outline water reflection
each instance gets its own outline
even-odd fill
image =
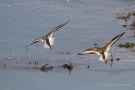
[[[110,60],[110,65],[112,71],[113,60]]]
[[[110,62],[111,70],[112,70],[113,58],[113,49],[111,49],[110,58]]]
[[[47,63],[48,62],[47,64],[46,61],[39,61],[41,60],[37,61],[36,60],[34,61],[29,61],[29,59],[24,60],[26,59],[18,59],[20,60],[16,59],[12,60],[6,59],[3,63],[2,67],[4,71],[6,69],[22,70],[39,70],[43,72],[47,72],[51,70],[53,70],[53,68],[58,68],[56,69],[64,68],[66,71],[66,69],[69,71],[69,75],[72,71],[73,67],[73,65],[71,61],[69,61],[69,64],[64,64],[60,66],[55,65],[57,66],[52,65],[54,66],[52,66],[48,64],[49,63],[47,59]],[[45,63],[44,65],[40,65],[43,63]]]

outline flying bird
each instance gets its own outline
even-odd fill
[[[123,33],[116,36],[108,43],[103,47],[102,48],[98,47],[96,47],[90,48],[82,52],[78,53],[78,55],[82,55],[91,54],[95,54],[100,55],[100,56],[99,60],[102,61],[104,61],[106,64],[107,57],[108,59],[109,53],[108,52],[112,45],[117,41],[123,36],[125,32],[123,32]]]
[[[42,42],[45,41],[45,43],[43,47],[46,48],[50,48],[52,50],[53,45],[54,43],[54,39],[56,39],[52,37],[53,33],[62,27],[69,22],[69,21],[63,24],[61,24],[56,27],[50,32],[46,35],[42,37],[40,37],[36,39],[32,42],[26,46],[25,45],[26,48],[31,45],[38,42]]]

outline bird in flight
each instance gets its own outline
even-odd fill
[[[77,54],[80,55],[92,54],[96,54],[101,56],[100,57],[99,60],[102,61],[104,61],[106,64],[107,57],[108,59],[109,53],[108,52],[112,45],[117,41],[123,36],[125,32],[123,32],[123,33],[116,36],[108,43],[103,47],[102,48],[98,47],[96,47],[90,48],[86,50],[79,53]]]
[[[29,49],[27,47],[33,44],[38,42],[42,42],[45,41],[45,43],[43,47],[46,48],[50,48],[52,50],[53,45],[54,43],[54,39],[56,39],[52,37],[53,33],[58,30],[58,29],[62,27],[70,21],[67,22],[63,24],[61,24],[56,27],[50,32],[46,35],[42,37],[40,37],[36,39],[32,42],[26,46],[24,46],[28,49],[27,50]]]

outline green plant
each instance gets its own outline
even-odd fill
[[[118,47],[120,47],[120,48],[124,46],[122,43],[119,43]]]
[[[119,42],[118,47],[123,48],[121,47],[126,48],[133,48],[135,45],[135,43],[127,42],[125,43],[120,43]]]

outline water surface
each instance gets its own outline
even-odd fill
[[[56,89],[63,90],[89,90],[87,89],[96,90],[105,90],[109,88],[109,90],[126,90],[128,89],[133,90],[135,84],[134,80],[135,72],[135,66],[134,68],[135,60],[135,54],[128,49],[118,48],[117,45],[121,42],[128,42],[126,41],[134,42],[135,40],[134,38],[128,38],[133,35],[133,31],[125,29],[122,25],[125,24],[125,21],[116,19],[116,13],[123,13],[127,10],[134,10],[134,6],[135,2],[134,0],[127,1],[127,0],[89,0],[71,0],[68,2],[65,0],[18,0],[6,1],[2,0],[4,1],[0,1],[0,38],[0,70],[1,74],[0,87],[1,90],[13,90],[17,89],[22,90],[30,90],[45,89],[52,90]],[[86,49],[94,46],[94,43],[97,43],[99,47],[102,47],[114,37],[125,31],[126,31],[125,35],[116,43],[112,46],[114,54],[113,53],[114,60],[111,68],[111,62],[108,60],[108,64],[98,61],[98,55],[92,55],[78,56],[77,53]],[[53,36],[55,39],[53,50],[43,48],[44,43],[39,43],[29,46],[28,52],[26,52],[25,46],[38,37],[46,35],[49,32],[55,27],[60,24],[67,22],[67,21],[71,21],[69,23],[57,31]],[[42,72],[37,69],[33,69],[35,61],[38,61],[38,67],[42,66],[48,63],[49,65],[55,67],[47,72]],[[70,74],[67,69],[64,69],[60,66],[66,63],[68,65],[69,61],[71,61],[73,65],[73,69]],[[14,60],[7,59],[12,55],[12,46],[14,46],[15,56]],[[115,60],[120,57],[119,61]],[[29,65],[29,61],[30,62],[34,63]],[[6,52],[6,58],[4,57]],[[68,52],[71,54],[66,54]],[[90,68],[86,67],[90,66]]]

